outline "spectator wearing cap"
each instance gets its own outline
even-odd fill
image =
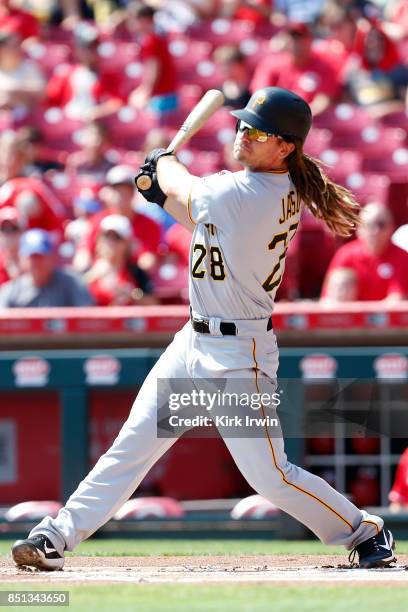
[[[109,135],[106,126],[100,122],[95,121],[86,126],[81,132],[81,150],[73,153],[67,158],[66,165],[67,171],[71,171],[82,177],[86,177],[98,183],[103,184],[107,173],[114,165],[109,159],[107,155],[107,151],[109,146]]]
[[[11,206],[16,208],[28,228],[38,227],[55,233],[57,237],[62,235],[62,227],[65,214],[63,205],[42,180],[34,176],[24,176],[24,171],[27,159],[25,141],[17,132],[3,132],[0,139],[0,207]]]
[[[408,69],[400,55],[397,45],[385,31],[381,23],[376,20],[361,19],[356,34],[352,51],[353,63],[346,75],[346,82],[354,101],[363,106],[376,107],[380,112],[376,115],[385,114],[394,110],[402,109],[406,100],[408,83]],[[396,104],[398,100],[400,104]]]
[[[341,93],[341,83],[335,65],[315,51],[312,46],[313,36],[310,27],[304,23],[297,22],[288,24],[286,31],[286,50],[280,53],[272,53],[259,62],[254,74],[250,87],[252,92],[267,86],[276,86],[291,90],[303,97],[309,104],[314,115],[321,113],[332,103],[338,99]]]
[[[1,84],[0,95],[0,109],[11,111],[14,119],[20,121],[26,117],[31,110],[35,109],[43,96],[44,91],[45,81],[42,71],[36,62],[25,57],[21,45],[21,40],[18,34],[0,30],[0,80]]]
[[[357,300],[364,301],[387,300],[400,300],[408,297],[408,253],[391,243],[391,238],[394,224],[390,210],[384,205],[377,203],[369,203],[361,212],[361,218],[357,233],[357,239],[347,243],[338,250],[330,263],[323,286],[322,295],[325,299],[328,293],[329,278],[333,271],[339,268],[349,268],[355,271],[357,279]]]
[[[0,208],[0,285],[20,275],[19,245],[20,237],[23,230],[23,224],[15,208],[11,207]]]
[[[73,272],[57,267],[51,235],[43,229],[32,229],[23,234],[21,238],[19,253],[21,260],[22,274],[16,278],[2,285],[0,289],[0,307],[46,307],[87,306],[92,305],[93,301],[81,278]]]
[[[135,171],[131,167],[124,165],[118,165],[111,169],[106,176],[106,185],[100,190],[100,196],[105,206],[104,210],[94,216],[91,220],[91,229],[80,244],[74,258],[74,266],[80,273],[90,268],[95,254],[96,241],[102,219],[108,215],[117,214],[124,215],[130,222],[133,232],[131,258],[142,268],[148,271],[156,262],[156,255],[158,251],[161,238],[161,227],[152,219],[134,210],[135,189],[134,180]]]
[[[223,81],[220,88],[224,94],[225,100],[224,104],[232,108],[240,108],[245,107],[251,96],[249,85],[251,76],[249,67],[245,56],[237,45],[225,45],[217,48],[213,54],[213,58],[216,64],[221,68],[223,75]]]
[[[21,9],[21,2],[17,2],[16,0],[2,0],[0,8],[0,31],[11,32],[19,35],[22,40],[39,37],[39,21],[30,13]]]
[[[67,117],[75,120],[92,121],[97,120],[115,113],[123,105],[123,100],[120,95],[120,84],[119,75],[115,72],[109,71],[109,63],[102,60],[98,53],[99,37],[97,29],[88,23],[81,23],[75,29],[74,34],[76,61],[72,64],[65,64],[57,66],[47,86],[46,95],[48,106],[59,107],[64,110]]]
[[[100,306],[143,304],[153,304],[157,302],[152,295],[153,291],[152,284],[147,274],[132,261],[131,254],[131,245],[133,233],[132,227],[128,218],[122,215],[112,214],[103,218],[99,226],[96,244],[96,258],[94,264],[84,277],[90,292],[94,298],[96,304]]]
[[[64,236],[68,244],[71,248],[65,247],[64,252],[68,248],[69,256],[72,257],[76,248],[91,230],[91,218],[103,209],[103,205],[99,196],[99,188],[96,184],[88,187],[82,187],[77,197],[74,198],[74,220],[68,222],[65,227]]]
[[[155,10],[151,7],[143,4],[136,9],[134,17],[136,30],[139,36],[140,48],[139,57],[143,64],[143,75],[141,84],[129,95],[129,103],[137,109],[142,109],[147,106],[162,119],[169,113],[177,109],[178,105],[177,89],[178,89],[176,69],[173,59],[169,51],[167,41],[164,36],[156,32],[154,20]]]

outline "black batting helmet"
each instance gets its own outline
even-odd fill
[[[309,106],[304,99],[291,91],[277,87],[266,87],[253,93],[246,107],[242,109],[231,111],[232,115],[243,121],[253,127],[271,134],[278,135],[284,137],[292,137],[297,138],[304,142],[311,127],[312,123],[312,114]]]

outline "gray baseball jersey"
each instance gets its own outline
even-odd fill
[[[204,316],[219,316],[234,319],[256,319],[268,317],[273,309],[275,295],[283,275],[287,248],[299,225],[301,203],[288,172],[252,172],[245,170],[238,172],[223,172],[203,178],[193,186],[189,208],[190,218],[196,224],[191,249],[190,301],[193,311]]]

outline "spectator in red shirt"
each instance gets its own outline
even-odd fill
[[[20,274],[21,270],[19,255],[19,244],[21,235],[24,229],[23,224],[15,208],[11,207],[5,207],[0,209],[0,285],[16,277]]]
[[[143,304],[148,306],[157,302],[152,295],[153,287],[147,274],[132,261],[131,254],[131,246],[133,231],[129,219],[122,215],[112,214],[103,218],[99,226],[96,245],[96,259],[90,270],[85,275],[85,280],[88,284],[88,288],[98,306]]]
[[[118,214],[123,215],[129,219],[133,230],[132,249],[132,259],[142,268],[147,270],[154,266],[161,238],[161,228],[155,221],[142,214],[135,212],[134,205],[135,186],[134,181],[134,170],[128,166],[120,165],[111,169],[106,176],[106,186],[102,188],[99,194],[105,205],[106,209],[91,218],[91,229],[80,244],[74,258],[73,265],[78,271],[82,272],[90,268],[94,257],[96,242],[101,222],[107,215]]]
[[[307,24],[301,23],[293,23],[288,26],[287,32],[288,40],[287,50],[283,53],[267,55],[257,66],[250,88],[252,92],[261,88],[271,86],[276,86],[292,90],[304,98],[311,106],[313,114],[316,115],[324,111],[332,102],[336,100],[341,92],[341,85],[334,66],[329,61],[313,50],[312,46],[313,38],[311,31]]]
[[[361,105],[370,105],[391,102],[395,100],[405,101],[408,83],[408,68],[403,62],[398,50],[397,44],[388,36],[378,21],[360,20],[354,41],[353,56],[357,61],[349,72],[347,78],[347,83],[354,100]],[[386,105],[384,113],[394,109],[395,105]]]
[[[361,211],[361,223],[357,231],[358,238],[342,246],[335,254],[329,266],[322,292],[323,297],[327,297],[329,276],[336,268],[351,268],[356,272],[358,289],[356,299],[362,301],[391,299],[398,300],[408,297],[408,253],[392,244],[393,222],[390,210],[384,205],[377,203],[370,203]]]
[[[357,299],[358,291],[358,285],[356,271],[350,268],[335,268],[329,272],[327,278],[325,296],[322,301],[328,304],[334,303],[355,301]]]
[[[176,109],[178,105],[177,90],[177,76],[173,59],[169,51],[166,39],[155,31],[155,25],[154,20],[155,10],[148,5],[142,5],[136,10],[135,19],[136,28],[140,37],[140,56],[144,69],[142,83],[129,95],[129,103],[138,109],[146,108],[147,103],[153,112],[157,113],[160,117]]]
[[[406,510],[408,507],[408,447],[401,456],[397,469],[393,486],[389,494],[390,510],[394,512],[398,512],[401,510]]]
[[[54,238],[58,241],[62,234],[62,226],[65,214],[63,205],[44,183],[41,179],[31,176],[24,176],[24,170],[26,161],[25,148],[25,140],[16,132],[4,132],[0,138],[0,208],[7,206],[15,207],[28,228],[41,228],[54,233]]]
[[[75,48],[77,60],[74,64],[64,64],[56,68],[47,87],[46,93],[48,105],[63,108],[67,117],[78,120],[93,121],[111,115],[124,103],[119,94],[120,90],[120,83],[118,75],[114,72],[109,72],[109,64],[103,62],[98,53],[99,38],[96,28],[87,23],[80,23],[75,30]]]
[[[0,31],[5,31],[17,33],[23,39],[34,37],[38,37],[39,33],[39,24],[37,19],[31,14],[17,7],[17,2],[14,0],[2,0],[0,8]]]

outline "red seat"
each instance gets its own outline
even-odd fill
[[[319,156],[325,165],[324,169],[331,179],[342,184],[343,184],[347,176],[353,173],[360,172],[362,165],[362,157],[358,152],[338,149],[327,149]]]
[[[200,176],[204,176],[218,172],[221,168],[221,156],[217,152],[211,151],[200,151],[188,149],[183,149],[178,155],[179,159],[187,166],[192,174]]]
[[[362,173],[352,173],[346,177],[344,185],[355,195],[358,202],[363,205],[373,201],[387,204],[389,194],[390,180],[386,175]]]
[[[71,49],[69,45],[50,41],[34,43],[27,48],[27,55],[32,59],[37,62],[45,73],[47,77],[50,77],[56,67],[70,60],[71,54]]]
[[[189,38],[196,40],[206,41],[210,43],[214,46],[229,44],[238,44],[255,33],[255,24],[247,21],[235,21],[222,18],[218,18],[211,21],[203,22],[197,25],[190,27],[187,33]]]
[[[112,144],[119,147],[127,149],[138,150],[142,149],[144,141],[150,130],[158,126],[156,117],[151,112],[138,111],[131,107],[122,107],[118,112],[105,119],[106,124],[112,140]]]
[[[381,117],[380,121],[384,126],[401,128],[408,132],[408,112],[403,110],[401,111],[397,111],[389,113]]]
[[[392,154],[395,149],[404,146],[406,135],[405,131],[400,128],[385,127],[380,125],[369,125],[360,130],[352,132],[338,132],[334,131],[332,141],[332,147],[345,148],[359,151],[365,158],[385,157]]]
[[[46,143],[50,149],[56,149],[62,151],[71,152],[79,149],[79,143],[77,137],[81,129],[84,125],[83,121],[69,119],[64,113],[63,110],[57,107],[53,107],[43,111],[38,111],[35,115],[33,122],[43,135]]]
[[[331,148],[332,139],[333,135],[331,131],[327,129],[323,129],[315,128],[309,134],[306,141],[304,149],[306,153],[314,157],[318,157],[327,149]]]
[[[394,180],[407,180],[408,172],[408,148],[403,147],[399,147],[392,152],[392,154],[386,155],[381,155],[371,159],[366,157],[363,161],[363,171],[379,173],[385,174]]]
[[[364,108],[351,104],[342,103],[334,107],[330,107],[325,111],[314,118],[314,126],[316,127],[329,129],[334,133],[340,134],[358,132],[364,128],[371,125],[375,125],[374,121]]]

